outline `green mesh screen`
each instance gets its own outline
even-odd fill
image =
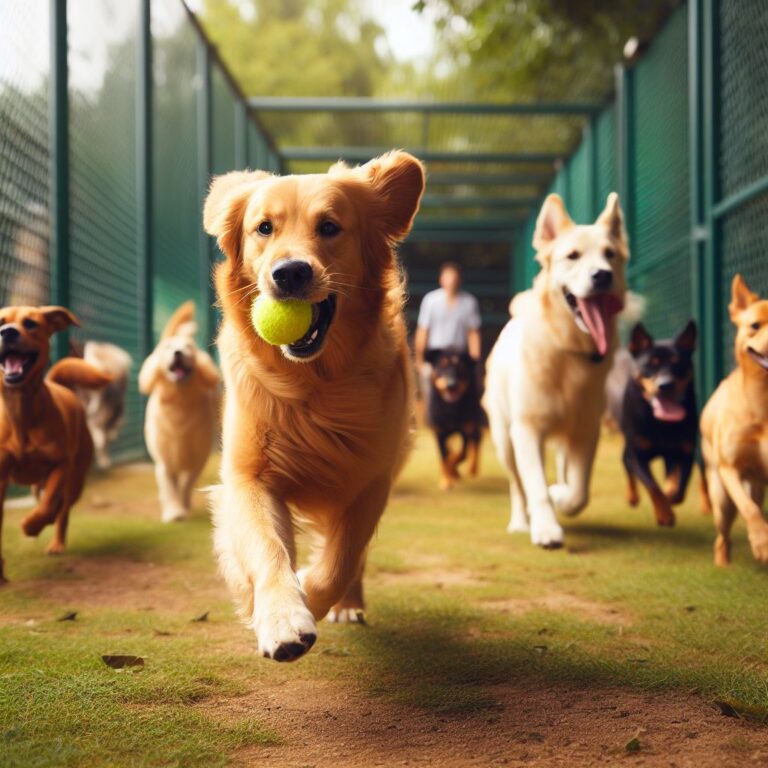
[[[686,8],[681,8],[669,20],[635,71],[635,143],[633,204],[635,224],[630,269],[630,282],[633,288],[644,294],[648,301],[647,319],[651,333],[668,337],[690,318],[692,308],[689,257],[690,202],[689,189],[687,17]]]
[[[592,207],[592,189],[589,146],[588,141],[583,141],[576,150],[568,161],[566,177],[567,183],[565,200],[570,216],[578,223],[589,223],[593,222]]]
[[[248,127],[248,166],[254,170],[268,170],[268,148],[266,142],[263,138],[255,125],[250,123]]]
[[[68,6],[70,99],[71,185],[70,304],[83,323],[77,334],[82,339],[109,341],[125,349],[135,360],[128,389],[126,407],[127,418],[113,451],[116,456],[137,451],[142,444],[142,409],[135,379],[141,362],[138,334],[140,298],[138,294],[135,108],[136,4],[109,4],[94,0],[81,0]]]
[[[597,177],[597,198],[598,204],[601,209],[609,193],[618,189],[617,167],[616,107],[615,103],[604,109],[597,118],[595,124],[597,151],[596,165]]]
[[[48,3],[43,0],[7,0],[3,3],[0,30],[0,305],[21,304],[37,305],[49,302],[49,235],[48,231],[49,177],[48,89],[49,63],[47,46],[39,44],[40,40],[46,41],[49,34]]]
[[[196,34],[187,22],[186,14],[178,0],[153,0],[152,7],[154,101],[153,125],[154,133],[154,218],[154,281],[154,334],[159,336],[172,311],[189,298],[196,299],[198,315],[202,312],[199,254],[198,167],[197,144]]]
[[[214,174],[224,173],[235,168],[235,99],[224,75],[218,68],[214,68],[212,74],[213,149],[213,170]]]

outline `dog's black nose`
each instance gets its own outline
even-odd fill
[[[675,387],[675,382],[670,379],[664,379],[658,383],[658,389],[660,393],[667,394],[673,391]]]
[[[20,333],[18,329],[10,324],[0,327],[0,338],[4,342],[12,342],[16,341],[20,337]]]
[[[592,273],[591,278],[593,286],[596,290],[606,290],[611,287],[613,279],[613,274],[611,270],[599,269]]]
[[[313,277],[312,267],[306,262],[298,260],[284,260],[276,264],[272,270],[272,279],[279,290],[289,296],[297,295],[301,293],[311,281]]]

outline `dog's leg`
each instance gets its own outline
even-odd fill
[[[293,529],[289,510],[285,504],[249,477],[233,477],[212,493],[212,507],[214,526],[214,549],[218,557],[221,572],[238,600],[240,611],[256,634],[259,653],[278,661],[292,661],[306,653],[315,642],[317,635],[316,623],[306,605],[299,581],[294,571],[295,554]]]
[[[357,574],[342,599],[329,612],[327,618],[330,623],[355,623],[366,624],[363,588],[363,579],[366,557],[365,552],[361,559]]]
[[[664,490],[665,494],[673,505],[680,505],[684,500],[693,465],[693,455],[683,455],[676,461],[665,461],[666,480]]]
[[[161,518],[163,523],[168,523],[182,520],[187,517],[187,511],[184,506],[178,486],[178,478],[170,473],[165,465],[158,461],[155,465],[155,474],[158,487],[161,510]]]
[[[719,466],[718,472],[725,489],[745,521],[747,526],[749,540],[753,555],[756,560],[762,563],[768,562],[768,523],[763,516],[761,508],[747,491],[736,468],[727,466]]]
[[[435,430],[435,436],[437,441],[441,464],[441,475],[440,486],[441,490],[448,490],[453,487],[455,479],[450,465],[450,460],[447,442],[447,434],[439,430]]]
[[[639,502],[639,495],[637,487],[637,483],[633,468],[633,464],[628,447],[625,443],[622,459],[623,466],[624,466],[627,478],[627,486],[626,495],[627,503],[632,507],[636,507]]]
[[[111,467],[111,459],[108,450],[108,436],[105,430],[101,427],[95,427],[90,430],[94,445],[96,461],[97,467],[103,470]]]
[[[658,525],[663,526],[675,526],[675,516],[670,501],[659,486],[650,469],[649,459],[627,449],[624,454],[627,467],[647,489],[649,493]]]
[[[499,460],[507,470],[509,481],[511,512],[510,520],[507,527],[508,533],[529,533],[529,528],[528,518],[525,505],[525,499],[517,472],[513,449],[510,437],[510,429],[500,420],[491,420],[490,425],[491,438]]]
[[[470,477],[477,477],[479,469],[479,456],[480,440],[481,438],[479,430],[470,433],[466,440],[466,448],[468,459],[468,473]]]
[[[700,510],[702,515],[710,515],[714,512],[708,486],[708,474],[704,462],[700,460],[697,462],[699,477],[699,488]]]
[[[716,566],[724,567],[731,563],[731,529],[737,513],[736,507],[727,492],[716,470],[711,468],[707,475],[708,485],[714,521],[717,532],[714,548],[714,562]]]
[[[363,490],[353,502],[329,528],[321,532],[324,541],[312,565],[300,572],[300,580],[306,595],[307,604],[315,618],[319,621],[342,598],[359,572],[364,554],[387,502],[390,488],[390,478],[383,477],[376,480]]]
[[[194,482],[194,477],[192,473],[188,471],[181,471],[178,476],[177,484],[179,491],[179,497],[187,515],[191,512],[192,493]]]
[[[591,433],[581,434],[577,437],[571,437],[565,444],[559,464],[566,482],[561,482],[549,488],[550,496],[555,507],[558,512],[567,516],[575,516],[585,508],[588,502],[592,468],[599,438],[599,423]]]
[[[68,469],[68,464],[62,464],[55,467],[47,477],[43,495],[37,507],[26,517],[22,521],[21,526],[25,535],[33,537],[38,535],[44,527],[54,522],[62,505],[66,505],[68,501],[67,495]]]
[[[562,545],[563,531],[557,520],[554,508],[549,495],[546,479],[543,454],[544,444],[542,436],[537,432],[536,428],[518,420],[512,425],[511,436],[518,473],[524,491],[530,523],[531,542],[545,548],[557,548]]]

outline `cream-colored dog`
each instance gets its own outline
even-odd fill
[[[195,343],[194,303],[190,301],[181,306],[168,321],[157,347],[145,361],[139,375],[139,390],[148,397],[145,420],[145,440],[154,465],[164,523],[180,520],[188,516],[191,505],[191,491],[210,454],[217,422],[217,390],[219,379],[217,368],[208,354],[198,348]]]
[[[489,358],[485,402],[492,436],[499,458],[509,471],[512,515],[508,531],[529,531],[533,543],[549,549],[561,546],[564,534],[555,514],[575,515],[587,505],[591,472],[605,404],[605,382],[616,345],[616,316],[623,306],[625,294],[625,265],[628,259],[628,246],[618,196],[612,192],[604,210],[593,225],[576,225],[569,217],[559,196],[549,194],[538,217],[534,243],[541,268],[531,289],[518,296],[511,307],[513,318],[504,328]],[[558,483],[548,487],[544,467],[544,448],[549,438],[558,445]]]

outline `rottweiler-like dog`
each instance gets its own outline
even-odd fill
[[[435,433],[441,458],[441,489],[450,489],[459,478],[458,466],[468,458],[468,472],[473,478],[478,472],[479,448],[483,423],[483,416],[477,382],[476,362],[469,354],[451,348],[428,350],[424,358],[432,365],[431,380],[431,391],[429,401],[429,421]],[[449,437],[457,434],[461,436],[462,443],[459,451],[451,451],[448,445]]]
[[[672,507],[683,502],[696,455],[698,414],[693,377],[692,357],[696,347],[697,325],[691,320],[673,340],[654,341],[641,322],[634,326],[628,347],[634,364],[627,367],[627,378],[623,394],[614,417],[625,438],[623,461],[627,475],[627,500],[632,507],[639,503],[637,480],[649,491],[658,525],[673,526],[676,519]],[[662,490],[650,470],[650,462],[658,457],[664,460],[666,479]]]

